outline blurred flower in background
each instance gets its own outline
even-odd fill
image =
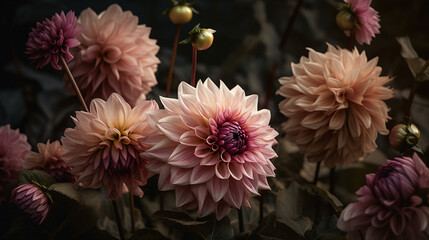
[[[37,143],[38,153],[32,152],[28,155],[27,159],[24,164],[24,169],[36,169],[43,170],[47,172],[52,176],[59,182],[76,182],[76,177],[71,174],[71,168],[67,166],[63,159],[63,155],[65,150],[58,140],[51,143],[48,139],[46,144],[41,143]]]
[[[20,134],[18,129],[16,130],[11,130],[10,125],[0,126],[0,193],[0,201],[5,199],[4,193],[5,189],[8,183],[15,183],[18,179],[18,171],[23,169],[23,165],[25,160],[27,156],[31,151],[31,147],[27,140],[26,135]]]
[[[85,100],[88,104],[93,98],[100,98],[105,100],[114,92],[119,93],[131,106],[135,106],[138,102],[145,99],[145,94],[151,91],[151,87],[157,84],[155,73],[160,62],[156,55],[158,53],[159,47],[154,39],[148,38],[152,29],[144,25],[138,25],[138,17],[133,15],[130,11],[123,11],[119,5],[113,4],[105,11],[97,15],[92,9],[88,8],[81,13],[78,19],[79,26],[85,27],[85,31],[77,38],[83,43],[72,52],[77,59],[69,65],[73,74]]]

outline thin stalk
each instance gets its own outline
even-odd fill
[[[244,232],[244,226],[243,217],[242,208],[239,208],[238,211],[239,228],[239,230],[240,233]]]
[[[82,96],[80,91],[72,74],[63,56],[60,55],[60,63],[64,69],[65,70],[70,82],[71,83],[76,94],[83,108],[86,112],[89,112],[88,108]]]
[[[353,50],[355,35],[355,29],[353,29],[353,31],[352,29],[349,37],[348,48],[351,52]]]
[[[284,49],[293,27],[295,21],[297,17],[301,7],[303,3],[303,0],[298,0],[293,12],[289,19],[288,23],[284,32],[283,33],[281,41],[279,45],[279,49],[281,53]],[[268,76],[268,80],[266,83],[265,100],[264,107],[268,109],[269,102],[272,96],[273,89],[274,85],[274,80],[276,76],[277,68],[278,64],[279,63],[275,62],[272,67],[270,72]]]
[[[198,50],[194,47],[193,46],[192,61],[192,69],[191,82],[191,86],[195,87],[196,70],[197,56],[197,52]]]
[[[362,240],[365,240],[363,235],[361,231],[359,230],[358,230],[360,237]]]
[[[262,191],[260,192],[259,203],[259,225],[262,225],[263,220],[264,206],[264,191]]]
[[[131,224],[131,228],[132,234],[135,230],[135,223],[134,206],[134,198],[133,194],[129,193],[129,202],[130,208]]]
[[[317,164],[314,175],[313,184],[316,185],[317,185],[319,173],[320,172],[321,162],[319,162],[321,161],[317,162]]]
[[[213,239],[213,237],[216,225],[217,219],[216,220],[215,218],[213,227],[210,238],[208,239],[211,240]]]
[[[336,168],[334,167],[330,169],[330,181],[329,192],[334,195],[335,193],[335,179],[336,181],[335,176]]]
[[[112,200],[112,204],[114,209],[116,220],[117,225],[120,237],[120,240],[125,240],[123,228],[121,218],[119,211],[118,204],[116,200]]]
[[[413,82],[413,84],[409,95],[405,112],[405,116],[410,116],[411,107],[417,90],[418,85],[420,81],[423,76],[425,71],[429,66],[429,59],[428,59],[422,68],[417,74]]]
[[[173,49],[170,65],[168,76],[167,84],[166,89],[166,97],[168,97],[170,96],[170,92],[173,75],[175,63],[176,56],[178,43],[180,32],[181,25],[179,24],[178,24],[176,29],[176,33],[175,35]]]

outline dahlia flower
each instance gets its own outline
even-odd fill
[[[4,191],[7,184],[18,181],[18,171],[23,169],[23,164],[27,156],[30,152],[32,147],[28,144],[26,135],[19,133],[19,130],[11,130],[10,125],[0,126],[0,193],[0,200],[5,200],[5,196]]]
[[[43,170],[47,172],[51,175],[59,182],[76,182],[76,177],[71,174],[71,168],[67,166],[63,158],[64,148],[59,141],[55,141],[52,143],[48,140],[46,144],[40,143],[37,144],[38,149],[39,153],[33,152],[29,154],[25,163],[24,164],[24,168],[29,169],[36,169]]]
[[[41,224],[47,216],[50,210],[50,203],[48,197],[42,189],[38,185],[34,184],[22,184],[14,189],[11,194],[11,203],[24,213],[25,216],[29,217],[31,221],[37,224]]]
[[[118,94],[114,93],[106,101],[99,99],[92,100],[89,112],[80,111],[76,112],[76,118],[72,117],[76,125],[74,128],[69,128],[65,130],[65,136],[61,140],[66,151],[63,156],[64,161],[72,168],[72,174],[76,176],[80,185],[85,188],[95,188],[104,187],[106,197],[113,199],[117,199],[124,193],[129,191],[133,194],[141,197],[144,192],[138,187],[146,184],[148,172],[145,167],[147,160],[138,154],[144,151],[149,147],[141,142],[149,135],[156,134],[155,130],[152,130],[147,121],[146,112],[158,109],[158,106],[155,101],[141,101],[138,105],[133,108]]]
[[[252,193],[258,195],[258,190],[270,189],[266,177],[273,177],[275,168],[269,159],[278,157],[272,147],[276,142],[275,137],[279,134],[268,125],[270,120],[270,113],[267,109],[257,111],[258,100],[256,95],[245,96],[244,90],[237,86],[230,91],[221,80],[219,88],[208,78],[203,84],[200,80],[195,88],[184,82],[180,83],[178,90],[178,99],[160,97],[165,109],[148,113],[149,122],[153,128],[163,133],[162,138],[156,137],[149,137],[143,141],[152,147],[141,155],[152,159],[147,167],[153,174],[159,174],[158,188],[163,191],[175,189],[176,205],[185,209],[198,208],[198,216],[202,217],[214,212],[219,220],[230,211],[231,207],[239,208],[243,205],[250,207],[249,200]]]
[[[79,45],[80,43],[76,38],[83,30],[83,28],[77,27],[77,20],[73,11],[69,11],[66,16],[62,10],[60,14],[56,13],[51,19],[46,19],[41,23],[38,22],[36,28],[32,28],[27,43],[27,49],[26,53],[30,55],[30,59],[37,63],[36,67],[40,68],[50,63],[52,67],[61,71],[61,67],[58,63],[60,55],[64,55],[65,61],[69,62],[73,59],[73,55],[69,51],[70,49]]]
[[[156,55],[159,49],[156,40],[149,38],[151,28],[142,25],[138,25],[138,17],[133,15],[130,11],[123,11],[119,5],[113,4],[105,11],[98,15],[90,8],[83,11],[78,18],[78,25],[85,26],[85,30],[78,38],[82,43],[79,47],[74,50],[76,61],[72,62],[70,66],[73,74],[85,100],[88,104],[93,98],[101,98],[105,100],[114,92],[119,93],[131,106],[135,106],[140,100],[144,100],[147,93],[151,91],[151,87],[157,84],[155,73],[160,62]]]
[[[387,160],[387,164],[379,168],[376,174],[366,174],[367,185],[362,187],[356,192],[359,196],[357,202],[349,204],[343,211],[338,222],[338,227],[348,233],[348,239],[361,239],[360,234],[367,239],[387,240],[388,239],[424,239],[425,234],[423,232],[429,233],[429,207],[426,201],[428,196],[421,195],[426,191],[418,191],[429,188],[429,171],[416,153],[411,158],[407,157],[397,158],[394,160]]]
[[[357,24],[358,26],[354,28],[356,41],[362,46],[365,42],[368,46],[371,42],[373,37],[375,37],[375,34],[379,34],[380,25],[379,24],[380,19],[377,11],[370,7],[372,0],[343,0],[350,5],[349,10],[354,16],[357,20]],[[345,31],[345,34],[350,37],[351,31]]]
[[[389,118],[387,113],[389,109],[383,100],[391,98],[393,94],[392,89],[382,86],[391,80],[389,77],[380,77],[381,68],[377,66],[378,57],[368,61],[364,51],[361,55],[356,48],[351,52],[347,50],[334,47],[328,44],[328,50],[324,55],[309,48],[309,57],[302,57],[299,64],[292,64],[293,77],[280,77],[281,88],[276,92],[287,99],[279,103],[280,111],[289,118],[283,126],[288,138],[297,144],[306,155],[309,161],[322,161],[329,167],[351,163],[360,157],[374,150],[377,146],[375,142],[378,133],[388,135],[385,123]]]

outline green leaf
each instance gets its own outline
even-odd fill
[[[279,191],[277,201],[277,209],[276,213],[279,221],[283,223],[295,231],[298,235],[304,236],[306,232],[312,228],[312,221],[305,212],[306,201],[309,201],[308,195],[301,187],[299,184],[294,181],[290,185],[287,189]]]
[[[186,226],[193,226],[202,225],[208,222],[206,221],[196,221],[190,216],[186,213],[185,212],[171,211],[166,210],[162,211],[158,211],[154,213],[152,217],[159,219],[164,220],[181,225]]]
[[[206,235],[206,239],[211,240],[219,240],[230,239],[234,238],[234,232],[233,228],[230,223],[229,217],[225,217],[219,221],[215,219],[209,222],[215,227],[213,229],[212,227],[212,232]]]
[[[282,222],[276,221],[276,212],[272,212],[266,216],[263,220],[262,224],[255,229],[253,231],[249,239],[271,239],[269,240],[285,239],[286,235],[288,240],[299,240],[304,238],[298,234],[287,225]]]
[[[337,228],[338,217],[334,215],[324,219],[312,229],[313,230],[307,233],[305,238],[309,240],[321,240],[332,239],[330,240],[337,239],[345,239],[345,233]]]
[[[131,240],[144,240],[148,239],[155,240],[169,240],[158,231],[154,229],[140,229],[132,234],[132,236],[128,239]]]
[[[44,171],[38,170],[32,169],[34,170],[23,170],[19,171],[18,178],[18,185],[30,183],[28,184],[33,184],[33,180],[34,181],[43,186],[47,188],[51,185],[55,183],[56,181],[54,177]]]
[[[191,43],[191,41],[190,37],[187,38],[179,42],[179,44],[187,44]]]
[[[338,198],[327,191],[318,187],[313,184],[302,183],[302,187],[307,190],[311,193],[316,195],[320,197],[326,201],[331,204],[331,205],[337,213],[341,212],[342,211],[344,206],[343,204]]]
[[[426,62],[424,59],[420,58],[414,49],[408,37],[398,37],[397,40],[398,42],[401,46],[401,54],[402,56],[406,61],[414,77],[421,71]],[[429,68],[427,68],[424,72],[424,73],[420,80],[421,81],[429,80]]]

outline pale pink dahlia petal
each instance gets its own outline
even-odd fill
[[[275,137],[279,134],[268,125],[271,117],[268,110],[257,110],[257,95],[245,96],[244,90],[238,86],[230,90],[221,80],[219,88],[208,78],[204,83],[200,80],[195,88],[184,82],[179,85],[178,92],[178,99],[160,97],[165,109],[148,113],[148,120],[151,126],[162,134],[162,140],[157,136],[148,137],[143,142],[152,147],[140,155],[152,159],[146,167],[154,174],[159,174],[158,186],[160,190],[175,190],[176,196],[176,206],[186,209],[198,208],[198,216],[202,217],[214,212],[219,220],[225,216],[232,207],[237,208],[244,206],[250,206],[249,200],[252,194],[258,194],[259,190],[270,188],[267,182],[267,177],[273,177],[275,168],[270,160],[278,156],[272,148],[276,142]]]
[[[73,58],[73,56],[69,51],[70,49],[79,45],[80,43],[76,38],[83,30],[83,28],[77,26],[77,20],[73,11],[69,11],[66,16],[62,10],[60,14],[56,13],[51,19],[46,19],[41,23],[37,23],[37,27],[32,29],[29,35],[29,38],[26,45],[27,45],[26,53],[30,55],[30,59],[37,63],[37,67],[40,68],[50,63],[52,67],[61,71],[61,67],[58,63],[60,56],[64,57],[66,62],[70,62]]]
[[[328,44],[328,51],[323,54],[310,49],[308,58],[303,56],[298,64],[292,64],[293,77],[280,77],[281,88],[276,93],[287,98],[279,103],[280,112],[289,118],[283,126],[288,138],[297,144],[310,161],[322,161],[329,167],[351,163],[361,157],[372,151],[376,148],[375,140],[378,133],[385,135],[389,133],[384,123],[389,119],[388,113],[389,109],[383,100],[393,97],[393,91],[383,85],[389,82],[390,78],[380,76],[381,68],[376,65],[378,58],[368,61],[364,52],[360,54],[356,49],[351,52],[347,50],[334,47]]]
[[[365,43],[369,46],[374,36],[375,38],[375,34],[379,34],[380,24],[379,25],[380,18],[377,11],[370,7],[372,0],[344,0],[345,2],[350,3],[351,11],[354,13],[358,20],[359,27],[355,29],[355,37],[357,42],[361,45]],[[348,37],[350,35],[350,31],[344,31]]]
[[[34,184],[22,184],[14,189],[11,194],[11,203],[24,213],[24,215],[30,219],[33,223],[39,224],[43,223],[49,212],[51,207],[50,205],[50,201],[44,191]]]
[[[376,174],[367,174],[367,185],[362,187],[356,192],[359,196],[358,200],[354,203],[349,204],[343,211],[338,222],[338,227],[342,230],[348,232],[349,239],[354,239],[361,234],[367,239],[426,239],[423,232],[429,231],[429,210],[428,203],[423,202],[422,196],[418,192],[426,188],[429,183],[429,170],[424,164],[418,156],[414,153],[413,158],[405,157],[388,160],[387,164],[380,167]]]
[[[157,84],[155,73],[160,62],[156,55],[158,53],[159,47],[154,39],[149,38],[151,28],[144,25],[138,25],[138,17],[134,15],[129,11],[123,11],[119,5],[113,4],[106,10],[98,15],[90,8],[83,10],[78,19],[78,26],[85,26],[85,31],[77,38],[82,44],[77,48],[73,52],[76,57],[76,61],[72,62],[70,66],[73,74],[78,84],[87,103],[88,103],[94,98],[100,98],[105,100],[114,92],[119,93],[132,107],[145,98],[145,94],[151,91],[151,87]]]
[[[55,141],[50,143],[49,139],[46,144],[40,143],[37,144],[38,149],[38,153],[32,151],[28,156],[26,161],[24,164],[24,168],[29,169],[36,169],[43,170],[47,172],[51,175],[59,182],[69,182],[76,183],[76,177],[72,175],[70,167],[66,165],[65,161],[63,160],[64,148],[59,141]]]
[[[18,171],[23,169],[23,165],[25,160],[27,156],[31,151],[31,147],[27,140],[26,135],[20,134],[18,129],[16,130],[11,130],[10,125],[0,126],[0,193],[0,200],[5,200],[5,195],[4,191],[7,184],[15,182],[18,180]]]
[[[65,130],[65,136],[61,140],[65,149],[63,158],[72,171],[81,186],[87,188],[98,188],[103,186],[107,197],[117,200],[123,193],[128,192],[141,197],[143,193],[139,187],[146,184],[148,173],[145,166],[149,160],[139,155],[150,147],[142,142],[146,137],[150,136],[156,139],[159,134],[149,126],[146,115],[147,112],[159,109],[155,101],[142,101],[133,108],[118,94],[114,93],[107,100],[95,99],[91,102],[89,112],[78,111],[73,119],[77,126]]]

